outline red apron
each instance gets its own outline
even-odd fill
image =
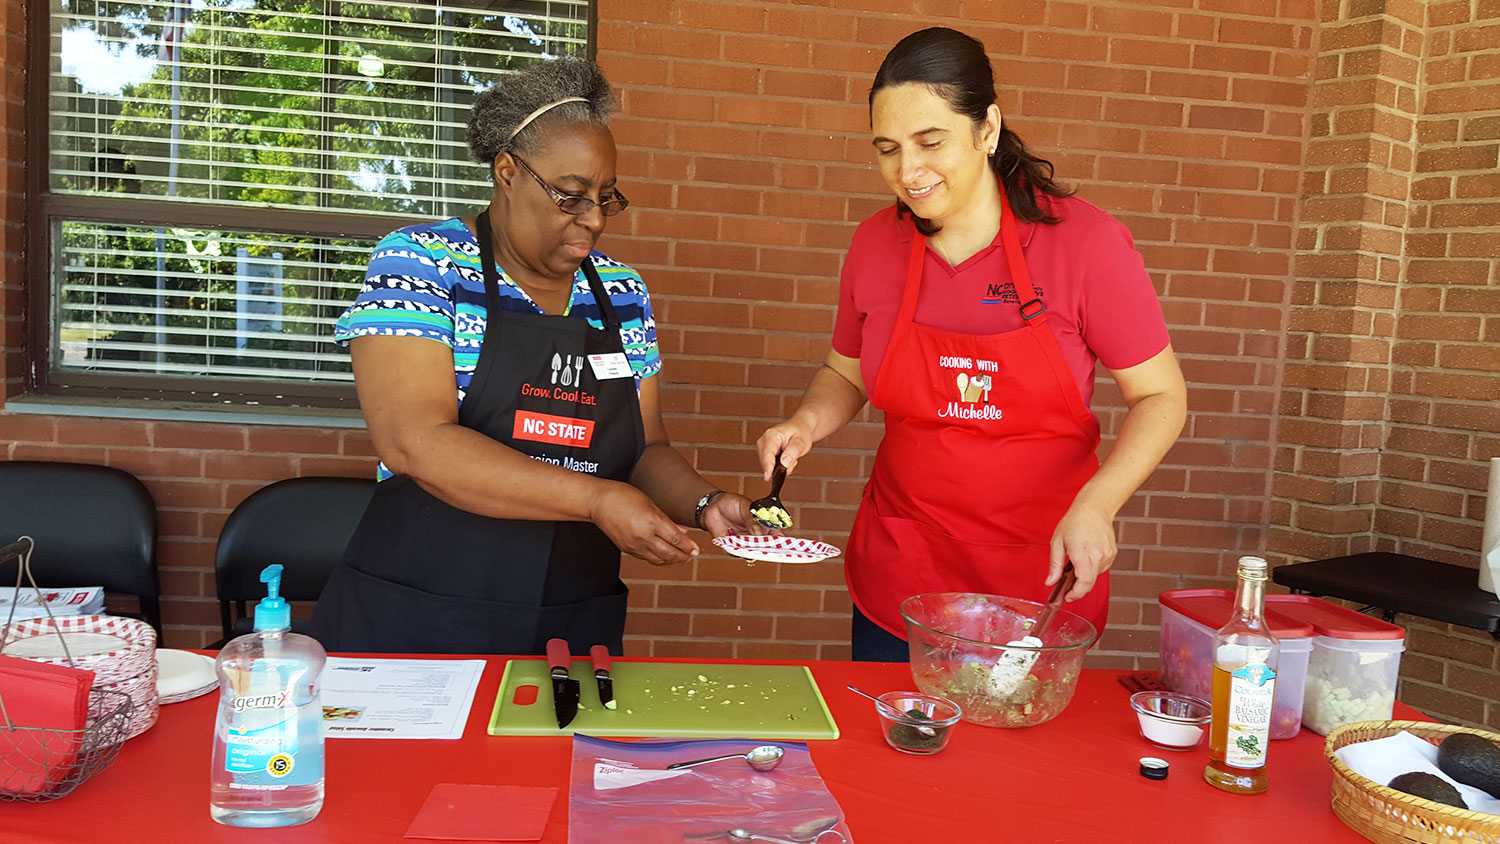
[[[886,430],[848,542],[846,576],[853,600],[863,614],[890,633],[906,638],[899,604],[914,594],[947,591],[982,592],[1044,602],[1051,536],[1081,487],[1097,470],[1098,423],[1083,402],[1075,380],[1063,358],[1027,272],[1012,213],[1002,195],[1001,242],[1026,322],[1022,329],[991,335],[961,334],[914,322],[927,240],[915,232],[901,308],[870,399],[885,412]],[[1084,599],[1065,605],[1103,631],[1108,603],[1107,573]]]

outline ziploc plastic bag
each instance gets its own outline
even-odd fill
[[[816,770],[806,743],[790,741],[767,742],[739,739],[613,741],[574,734],[573,741],[569,828],[569,844],[596,844],[616,841],[637,844],[681,844],[685,841],[734,840],[727,833],[733,828],[776,838],[813,842],[821,829],[834,829],[852,843],[841,809]],[[769,772],[757,772],[744,760],[729,759],[680,770],[665,770],[671,764],[749,751],[768,742],[784,748],[782,763]],[[817,839],[816,844],[835,844],[841,838],[830,832]]]

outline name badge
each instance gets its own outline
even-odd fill
[[[634,376],[626,356],[622,353],[588,355],[588,360],[595,377],[600,380],[608,380]]]

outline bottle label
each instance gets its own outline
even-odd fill
[[[235,777],[231,788],[276,789],[288,786],[316,784],[323,777],[322,760],[318,753],[298,755],[301,744],[318,741],[321,711],[315,691],[309,700],[304,687],[303,700],[297,700],[297,684],[304,674],[303,666],[293,661],[260,660],[251,674],[248,691],[232,699],[233,717],[228,720],[225,731],[225,769]]]
[[[1228,702],[1227,733],[1225,747],[1225,763],[1238,768],[1255,769],[1264,766],[1274,697],[1276,671],[1263,664],[1249,664],[1231,672]]]

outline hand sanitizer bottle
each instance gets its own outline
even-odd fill
[[[268,565],[259,578],[268,585],[268,597],[259,602],[254,613],[254,631],[227,642],[215,662],[219,684],[219,706],[215,727],[210,784],[210,814],[217,823],[244,827],[276,827],[296,825],[312,820],[320,812],[324,797],[324,741],[318,681],[327,656],[317,640],[290,631],[290,608],[278,595],[282,565]]]

